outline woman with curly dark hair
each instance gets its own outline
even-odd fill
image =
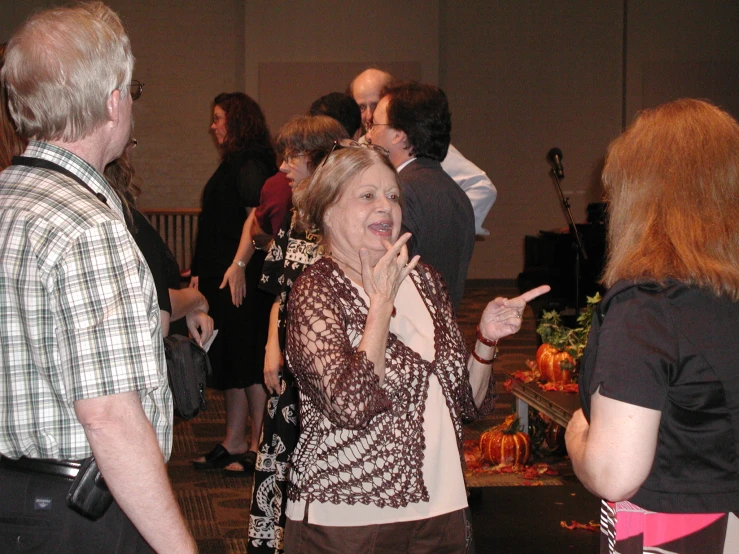
[[[204,188],[190,286],[199,289],[208,300],[218,333],[208,352],[214,372],[209,386],[224,391],[226,411],[226,434],[224,440],[208,453],[192,462],[196,469],[220,469],[235,461],[240,461],[245,468],[253,468],[259,439],[267,393],[263,386],[263,362],[272,297],[257,289],[266,252],[258,251],[250,255],[253,247],[246,231],[247,218],[252,209],[259,204],[261,188],[266,180],[277,172],[276,159],[263,111],[255,101],[244,93],[224,93],[215,97],[211,129],[221,154],[221,163]],[[251,442],[247,442],[247,415],[252,416]]]

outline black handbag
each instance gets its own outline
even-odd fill
[[[196,416],[200,411],[206,409],[206,399],[205,395],[207,378],[211,373],[211,367],[207,352],[192,339],[182,335],[174,334],[164,338],[165,354],[167,363],[168,379],[174,402],[174,414],[183,419],[189,420]]]

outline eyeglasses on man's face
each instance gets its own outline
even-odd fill
[[[387,123],[379,123],[369,122],[366,126],[366,128],[368,132],[372,130],[373,130],[374,127],[381,126],[388,126],[391,124]]]
[[[128,86],[130,90],[130,94],[133,102],[137,100],[141,97],[143,91],[144,83],[137,80],[132,80]]]

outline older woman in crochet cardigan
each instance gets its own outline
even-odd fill
[[[291,468],[285,544],[285,552],[389,552],[402,551],[467,552],[473,541],[461,463],[462,420],[492,409],[494,398],[492,366],[498,340],[519,330],[526,302],[550,290],[545,285],[514,299],[495,298],[483,311],[473,352],[468,353],[444,284],[438,272],[415,257],[410,259],[405,245],[411,234],[399,236],[401,224],[401,193],[396,171],[378,147],[355,147],[334,149],[303,188],[293,193],[298,225],[322,238],[325,256],[304,272],[294,285],[289,304],[286,359],[300,389],[301,432]]]

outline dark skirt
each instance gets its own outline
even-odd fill
[[[425,519],[374,525],[350,526],[324,526],[311,524],[306,521],[288,521],[285,542],[287,552],[291,554],[311,554],[317,552],[332,554],[359,552],[371,554],[386,554],[414,552],[428,552],[452,554],[474,554],[475,550],[469,507],[460,510]]]
[[[214,320],[214,328],[219,331],[208,352],[213,371],[207,386],[220,390],[248,387],[257,384],[263,384],[264,352],[267,338],[270,312],[274,297],[258,289],[262,266],[266,253],[257,250],[245,269],[246,285],[246,295],[240,307],[235,307],[232,302],[230,288],[218,289],[224,277],[200,277],[199,282],[199,289],[209,302],[210,309],[209,313]]]

